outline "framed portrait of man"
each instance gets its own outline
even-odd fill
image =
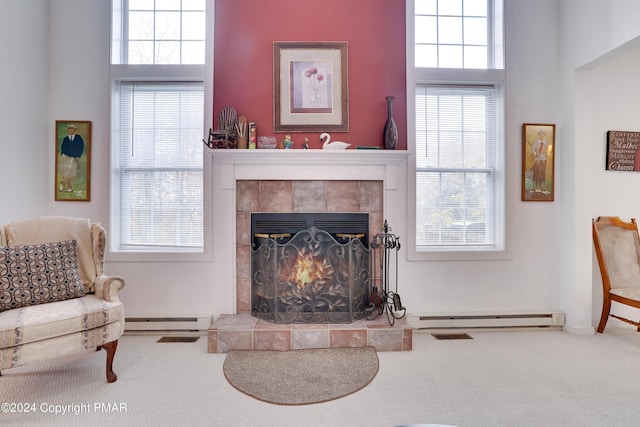
[[[59,120],[56,122],[55,151],[55,201],[90,201],[91,139],[91,121]]]

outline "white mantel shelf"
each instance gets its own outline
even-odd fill
[[[221,163],[245,164],[359,164],[379,165],[390,163],[399,163],[408,157],[409,152],[405,150],[376,150],[372,149],[354,150],[292,149],[288,150],[282,149],[209,149],[209,155]]]
[[[218,176],[220,187],[230,189],[235,187],[235,180],[242,179],[280,180],[311,179],[340,180],[385,180],[387,189],[397,188],[399,167],[409,156],[408,151],[366,150],[278,149],[210,149],[209,154],[214,166],[214,175]]]

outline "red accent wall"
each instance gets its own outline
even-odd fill
[[[273,41],[348,41],[349,132],[332,132],[332,140],[341,140],[355,145],[383,147],[383,131],[387,116],[386,95],[394,95],[393,116],[399,131],[398,150],[407,148],[405,0],[325,0],[314,2],[295,0],[215,0],[214,105],[213,123],[216,127],[219,110],[230,105],[241,115],[256,123],[258,136],[276,136],[278,142],[284,138],[285,133],[274,133],[273,80]],[[310,148],[321,148],[319,133],[300,133],[291,133],[295,148],[300,148],[305,137],[309,137]]]

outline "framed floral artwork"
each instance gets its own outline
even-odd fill
[[[348,106],[347,49],[347,42],[274,42],[273,47],[274,69],[274,132],[323,132],[327,131],[347,132],[349,128]]]

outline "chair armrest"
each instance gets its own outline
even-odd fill
[[[96,278],[95,285],[95,294],[100,298],[110,302],[114,302],[118,300],[118,292],[124,288],[125,282],[123,278],[118,276],[109,276],[102,274]]]

